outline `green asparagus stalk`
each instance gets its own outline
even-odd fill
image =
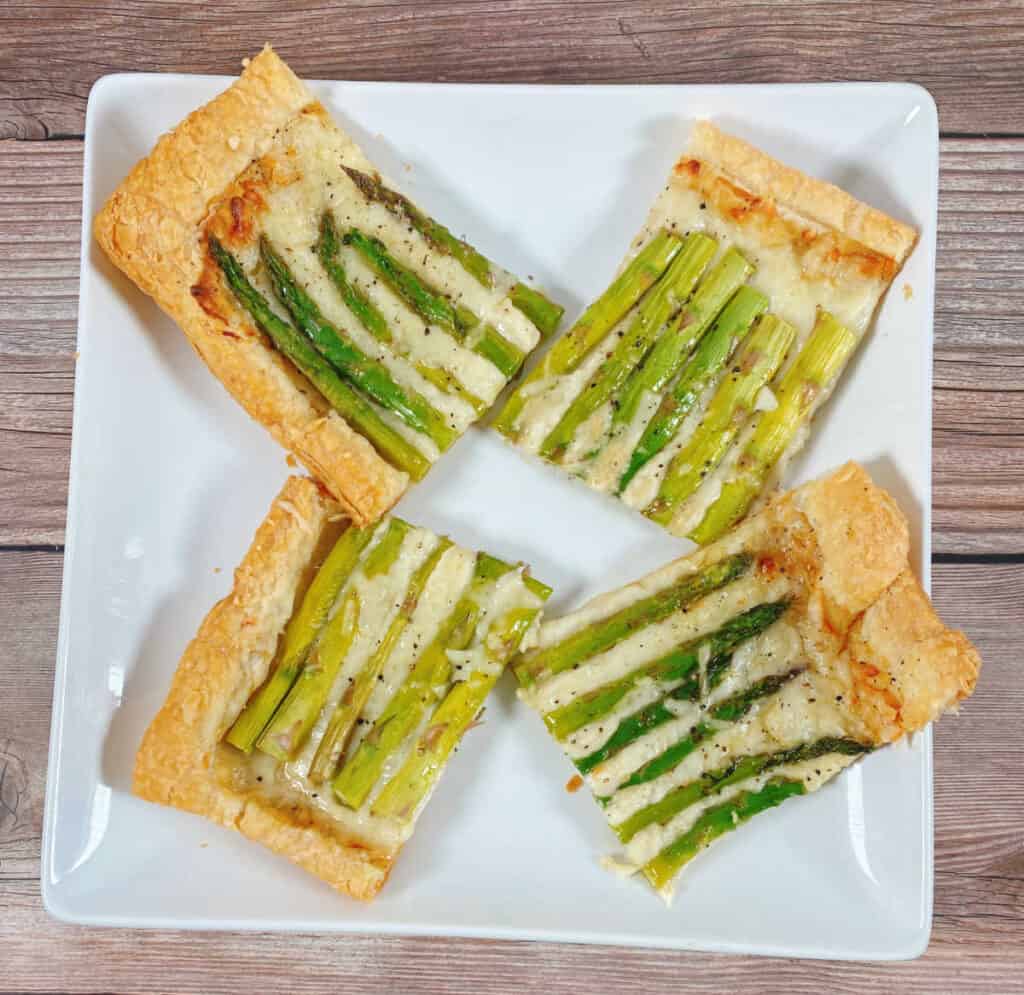
[[[454,304],[443,295],[427,285],[417,274],[394,259],[380,240],[366,235],[357,229],[350,229],[343,238],[344,243],[352,246],[385,282],[424,320],[445,329],[460,341],[465,341],[473,351],[490,361],[507,378],[513,376],[521,366],[526,354],[490,325],[482,325],[480,320],[469,308]]]
[[[317,350],[345,379],[382,407],[389,410],[413,429],[426,435],[444,452],[459,437],[446,420],[422,395],[405,389],[395,382],[386,365],[367,356],[335,326],[324,318],[316,304],[297,282],[284,260],[264,236],[260,241],[261,257],[268,271],[276,295],[288,311],[295,325],[308,336]]]
[[[473,352],[492,363],[508,380],[517,374],[525,359],[525,353],[517,346],[490,325],[484,325],[467,340]]]
[[[718,629],[678,647],[667,655],[640,667],[616,681],[599,687],[544,715],[545,724],[557,739],[562,740],[575,731],[607,714],[642,680],[649,679],[665,685],[678,681],[697,671],[701,652],[707,653],[709,660],[728,656],[735,648],[762,632],[777,620],[787,608],[787,601],[758,605],[729,620]],[[699,682],[695,690],[700,693]]]
[[[419,231],[434,249],[454,258],[468,274],[484,287],[490,289],[494,287],[493,264],[473,247],[463,240],[456,237],[448,228],[425,214],[404,196],[385,186],[379,176],[373,176],[349,167],[343,167],[350,179],[368,199],[382,204],[392,213],[406,220],[415,230]],[[509,301],[531,321],[543,336],[554,332],[565,310],[539,292],[520,283],[515,285],[509,295]]]
[[[308,588],[299,608],[286,627],[277,663],[264,684],[250,700],[227,734],[227,742],[248,754],[298,677],[307,653],[324,624],[340,593],[374,532],[374,528],[360,529],[349,527],[334,545]]]
[[[748,755],[735,760],[723,768],[707,772],[694,781],[676,788],[657,801],[639,810],[614,828],[621,841],[627,842],[643,829],[653,823],[664,824],[689,806],[732,785],[738,784],[781,766],[798,763],[832,754],[855,756],[865,753],[870,748],[854,740],[831,737],[768,754]]]
[[[443,537],[413,574],[402,602],[380,642],[367,662],[346,690],[330,718],[310,766],[308,777],[314,783],[319,783],[332,776],[340,758],[344,753],[356,721],[363,710],[383,668],[412,618],[419,600],[433,572],[443,556],[452,545],[449,539]]]
[[[361,807],[377,782],[388,759],[419,724],[426,711],[433,706],[450,679],[451,665],[446,651],[467,649],[472,641],[480,614],[479,599],[484,590],[495,581],[490,564],[478,557],[470,587],[441,625],[434,639],[413,665],[407,678],[389,702],[353,755],[340,770],[332,785],[338,799],[353,810]]]
[[[682,247],[682,239],[661,229],[631,261],[599,298],[589,306],[571,329],[557,341],[509,400],[493,426],[509,438],[515,434],[516,424],[529,397],[533,385],[543,379],[572,372],[592,350],[660,278]]]
[[[371,579],[389,572],[400,554],[402,545],[413,528],[408,523],[396,517],[391,517],[388,521],[381,538],[367,556],[363,569],[366,578]]]
[[[424,378],[444,393],[458,398],[468,404],[479,417],[487,408],[488,404],[465,388],[454,374],[445,368],[433,367],[421,361],[414,361],[413,366]]]
[[[551,335],[558,327],[561,322],[565,309],[542,293],[521,282],[517,282],[509,292],[509,302],[532,322],[543,338]]]
[[[407,679],[386,707],[351,759],[342,768],[333,782],[334,791],[339,800],[353,809],[361,807],[379,779],[387,760],[418,725],[424,713],[432,707],[450,680],[451,666],[446,651],[467,649],[472,642],[480,615],[479,600],[487,587],[516,567],[481,552],[477,558],[470,587],[440,628],[432,643],[416,661]],[[551,588],[524,573],[521,577],[525,587],[543,602],[551,595]]]
[[[365,329],[379,341],[391,345],[396,354],[410,361],[419,374],[445,394],[457,397],[470,405],[479,416],[486,410],[487,405],[465,388],[454,374],[446,369],[431,366],[410,356],[410,350],[396,339],[385,318],[367,297],[353,284],[349,281],[340,259],[340,239],[331,213],[327,210],[321,217],[320,236],[314,248],[323,267],[348,308],[358,319]]]
[[[632,421],[644,392],[661,393],[678,373],[694,346],[703,336],[715,318],[736,291],[753,272],[753,267],[737,248],[729,248],[714,266],[688,304],[682,319],[671,332],[661,337],[641,367],[637,369],[621,392],[615,418],[616,424],[627,425]]]
[[[605,619],[586,626],[559,643],[526,653],[515,667],[515,673],[521,684],[531,684],[545,673],[555,674],[575,666],[586,659],[615,645],[639,629],[662,620],[682,608],[743,575],[750,567],[752,560],[748,554],[737,554],[714,563],[694,574],[690,574],[663,590],[634,602]]]
[[[684,240],[683,247],[652,291],[641,301],[635,317],[611,353],[598,368],[593,377],[571,404],[541,445],[540,455],[550,460],[560,460],[580,426],[621,388],[662,332],[672,334],[677,323],[685,319],[688,311],[684,306],[717,247],[717,242],[702,233],[693,233]]]
[[[725,483],[719,496],[690,535],[691,539],[700,544],[711,542],[743,517],[764,486],[766,479],[802,426],[812,415],[818,399],[836,380],[857,343],[856,337],[827,312],[821,311],[809,339],[783,378],[777,392],[777,407],[762,416],[738,464],[737,477]]]
[[[633,773],[620,787],[627,788],[653,780],[675,767],[705,739],[716,731],[716,727],[703,719],[681,740],[673,744]],[[759,700],[776,692],[780,687],[803,671],[798,668],[782,674],[770,677],[747,688],[714,707],[710,714],[711,718],[723,722],[732,722],[744,717]],[[719,657],[711,660],[708,667],[709,686],[714,687],[724,674],[731,662],[731,658]],[[698,686],[694,679],[671,692],[670,697],[680,700],[694,700],[698,695]],[[669,718],[672,714],[661,706]]]
[[[342,241],[356,250],[370,267],[424,320],[450,332],[460,339],[479,324],[479,319],[467,308],[455,304],[429,286],[414,272],[397,261],[389,252],[382,241],[353,228],[343,236]]]
[[[773,779],[757,791],[745,791],[726,802],[705,811],[689,830],[664,849],[643,868],[643,873],[655,888],[660,889],[667,885],[685,864],[717,838],[758,814],[780,804],[789,797],[804,794],[806,789],[802,781]]]
[[[282,762],[288,762],[303,745],[314,725],[358,630],[360,604],[357,592],[352,590],[345,595],[341,606],[335,615],[325,626],[310,653],[306,663],[283,703],[259,739],[257,748]]]
[[[350,282],[340,259],[340,240],[331,212],[325,211],[321,217],[319,237],[314,249],[323,268],[347,307],[374,338],[386,344],[394,344],[394,337],[383,315],[357,287]]]
[[[400,769],[383,788],[370,809],[374,815],[407,821],[413,819],[440,775],[442,768],[461,737],[475,720],[501,672],[474,671],[467,679],[458,683],[448,692],[431,717],[428,725]],[[539,609],[513,609],[493,623],[485,640],[488,661],[502,665],[509,659],[536,618]]]
[[[773,315],[763,315],[736,355],[732,371],[716,391],[701,422],[690,441],[677,455],[671,464],[655,501],[644,511],[653,520],[665,525],[670,523],[680,505],[696,491],[706,476],[719,465],[753,407],[759,392],[780,367],[795,336],[792,326]]]
[[[430,468],[430,461],[397,431],[385,422],[369,402],[348,386],[308,340],[289,323],[275,314],[261,294],[250,283],[238,261],[212,235],[207,237],[210,250],[232,291],[259,327],[275,345],[313,385],[340,415],[371,442],[384,459],[416,480],[421,479]]]
[[[453,235],[449,229],[424,213],[404,196],[384,185],[379,175],[372,175],[343,165],[344,170],[354,184],[367,199],[381,204],[393,214],[407,221],[410,226],[421,234],[434,249],[456,259],[463,269],[485,288],[494,288],[494,279],[490,261],[467,243]]]
[[[630,457],[629,462],[619,481],[618,492],[622,493],[639,470],[671,440],[708,385],[724,366],[735,345],[746,333],[753,321],[768,308],[768,298],[748,286],[741,285],[702,340],[673,387],[665,396]]]

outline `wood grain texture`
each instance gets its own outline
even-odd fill
[[[936,315],[936,350],[934,412],[934,549],[939,553],[1024,552],[1024,376],[1024,251],[1024,140],[944,139],[942,149]],[[0,454],[0,544],[62,543],[70,431],[70,396],[75,332],[81,204],[81,143],[76,141],[24,142],[0,141]]]
[[[476,0],[469,2],[374,0],[327,6],[307,0],[286,4],[270,0],[144,2],[137,0],[37,3],[32,0],[11,0],[0,9],[0,35],[6,43],[0,68],[0,137],[33,138],[82,133],[88,89],[100,75],[121,70],[235,73],[240,59],[270,39],[301,75],[312,78],[553,82],[756,82],[864,79],[912,79],[929,88],[937,99],[944,129],[960,132],[1020,130],[1024,112],[1020,50],[1024,45],[1024,24],[1019,4],[981,0],[943,4],[849,0],[794,3],[708,0],[672,5],[646,0],[625,4],[611,0]]]
[[[401,992],[503,993],[532,988],[545,992],[666,991],[817,993],[826,990],[889,992],[897,989],[989,993],[1011,991],[1024,942],[1024,783],[1015,773],[1024,768],[1024,743],[1018,731],[1024,698],[1016,634],[1004,623],[1024,602],[1024,565],[939,564],[933,573],[936,605],[950,624],[966,624],[986,660],[979,689],[957,718],[944,719],[936,729],[936,880],[934,937],[925,958],[909,966],[836,965],[582,947],[427,939],[291,937],[146,933],[55,927],[42,911],[37,878],[49,707],[61,565],[60,553],[0,551],[0,612],[9,623],[0,633],[0,728],[14,731],[0,740],[0,772],[7,761],[0,813],[0,991],[69,990],[142,991],[171,967],[176,991],[206,993],[230,989],[244,960],[248,979],[288,979],[289,991],[339,990],[354,993],[391,989]],[[39,958],[38,936],[47,936],[48,956]],[[965,818],[965,813],[984,813],[984,818]]]

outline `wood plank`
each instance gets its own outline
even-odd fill
[[[1021,389],[1024,337],[1019,315],[1024,313],[1024,253],[1018,251],[1024,235],[1024,139],[944,139],[942,145],[937,288],[934,417],[934,547],[937,552],[1024,552],[1024,394]],[[74,349],[81,200],[81,143],[76,141],[0,142],[0,445],[0,543],[62,543],[70,424],[71,355]],[[54,357],[35,366],[26,358]]]
[[[17,545],[62,544],[67,503],[74,379],[74,356],[0,356],[0,460],[0,543]]]
[[[989,995],[1019,991],[1021,931],[1017,922],[996,914],[969,920],[937,914],[928,953],[915,963],[895,965],[784,960],[588,946],[433,938],[343,937],[303,934],[287,936],[99,929],[54,924],[42,909],[35,880],[6,883],[0,891],[7,909],[0,914],[0,940],[4,947],[4,989],[8,991],[115,991],[129,995],[166,987],[171,977],[174,992],[203,994],[259,988],[272,991],[286,979],[289,993],[340,991],[355,995],[392,991],[457,995],[510,995],[533,989],[549,995],[577,995],[581,992],[710,993],[753,991],[763,995],[812,995],[840,991],[847,995],[885,995],[897,991]]]
[[[944,128],[958,132],[1018,130],[1024,117],[1024,74],[1019,53],[1024,44],[1024,10],[1019,3],[975,2],[944,4],[851,0],[789,4],[743,0],[704,0],[672,9],[654,0],[622,4],[607,0],[565,3],[554,0],[476,0],[466,3],[409,0],[324,6],[227,0],[211,5],[198,0],[108,0],[39,4],[13,0],[0,9],[0,36],[7,42],[0,77],[0,137],[33,138],[82,133],[88,89],[99,76],[116,71],[235,72],[240,61],[270,38],[299,73],[309,77],[484,82],[760,82],[861,79],[910,79],[927,86],[937,98]]]
[[[351,992],[377,991],[385,984],[400,990],[488,993],[521,991],[526,985],[544,991],[680,990],[680,969],[699,991],[820,992],[889,992],[897,975],[906,988],[946,990],[955,975],[957,993],[1009,991],[1006,978],[1018,976],[1024,932],[1024,784],[1017,774],[1024,766],[1024,744],[1019,735],[1019,717],[1024,706],[1015,627],[1024,599],[1024,565],[938,564],[934,572],[936,604],[949,622],[966,627],[986,661],[979,689],[958,718],[939,723],[936,739],[936,891],[933,942],[922,961],[896,968],[874,965],[834,965],[542,944],[352,937],[336,944],[311,936],[200,934],[187,939],[168,931],[139,933],[54,926],[41,908],[37,881],[48,720],[62,559],[59,553],[0,551],[0,614],[9,622],[0,632],[0,730],[13,730],[0,738],[0,771],[8,764],[0,799],[0,944],[4,953],[0,990],[144,990],[156,971],[174,970],[175,990],[200,993],[231,987],[243,959],[249,980],[287,978],[292,991],[315,991],[325,984]],[[39,936],[47,936],[47,957],[40,957]],[[295,956],[296,951],[316,949],[316,956]]]

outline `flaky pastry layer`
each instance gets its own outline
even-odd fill
[[[384,883],[398,851],[385,851],[368,840],[347,838],[310,810],[234,786],[218,756],[222,737],[252,693],[266,678],[282,632],[309,582],[318,556],[340,532],[342,509],[309,478],[290,477],[278,495],[235,574],[232,592],[211,610],[181,659],[166,701],[145,734],[136,759],[133,790],[139,797],[204,816],[267,846],[343,892],[360,899],[371,899]]]
[[[239,80],[160,139],[150,154],[135,166],[94,220],[94,235],[113,262],[179,324],[202,359],[246,411],[325,484],[357,524],[364,525],[381,517],[399,498],[408,484],[408,476],[381,459],[368,441],[349,427],[259,334],[239,334],[240,312],[233,306],[204,310],[196,296],[204,261],[201,231],[211,207],[253,161],[273,150],[278,131],[306,108],[318,107],[312,94],[268,46],[246,66]]]

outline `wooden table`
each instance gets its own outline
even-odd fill
[[[1024,600],[1024,4],[986,2],[772,4],[703,0],[671,10],[669,4],[495,0],[468,3],[358,2],[239,3],[8,0],[0,12],[0,612],[0,991],[277,990],[512,992],[698,990],[1024,992],[1024,667],[1020,660]],[[941,723],[936,736],[934,933],[928,953],[915,963],[891,966],[822,963],[466,940],[119,932],[58,925],[44,914],[39,895],[40,838],[64,529],[73,386],[84,112],[89,88],[100,75],[120,70],[230,73],[267,38],[305,76],[365,79],[552,82],[724,82],[907,79],[925,84],[938,100],[942,135],[934,410],[934,595],[942,614],[976,640],[986,661],[979,690],[960,718]]]

